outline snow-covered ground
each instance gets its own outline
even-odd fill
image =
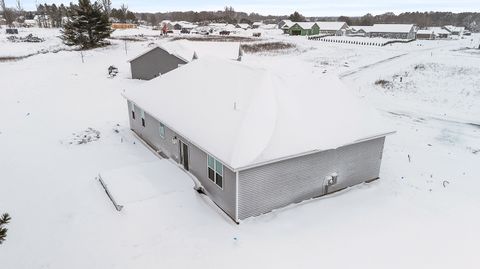
[[[112,39],[113,46],[84,52],[84,64],[78,51],[39,54],[19,61],[0,62],[0,72],[3,83],[0,90],[0,213],[9,212],[12,217],[6,242],[0,246],[1,268],[227,268],[316,268],[321,266],[335,268],[479,268],[478,252],[480,239],[480,52],[466,48],[479,43],[479,35],[467,39],[446,41],[419,41],[382,47],[373,47],[312,41],[272,33],[266,39],[295,43],[298,49],[267,55],[244,55],[244,63],[265,66],[279,72],[335,73],[350,86],[352,93],[376,107],[398,132],[387,138],[380,180],[348,189],[333,195],[290,206],[236,225],[205,197],[193,191],[193,181],[174,164],[157,158],[136,139],[129,130],[126,103],[121,94],[124,89],[136,87],[144,82],[131,80],[127,60],[145,50],[151,42],[168,42],[157,38],[142,42],[126,42]],[[0,55],[26,55],[50,46],[45,43],[31,44],[9,43],[3,33],[0,37]],[[57,30],[24,29],[20,35],[34,34],[45,37],[52,46],[62,47]],[[125,207],[120,213],[116,211],[95,177],[102,175],[119,204]],[[141,29],[116,32],[116,36],[148,34]],[[119,75],[108,79],[107,68],[111,65],[119,67]],[[385,88],[374,84],[380,78],[389,82]]]

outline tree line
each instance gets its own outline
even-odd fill
[[[480,13],[476,12],[464,12],[460,13],[444,12],[405,12],[397,15],[390,12],[378,15],[367,14],[359,17],[349,17],[345,16],[335,17],[306,17],[296,11],[289,16],[262,15],[254,12],[250,13],[236,11],[233,7],[227,6],[223,10],[215,11],[195,11],[155,13],[137,13],[130,11],[128,7],[124,4],[117,8],[111,8],[112,4],[111,0],[100,0],[99,3],[103,8],[112,22],[123,22],[136,23],[140,20],[150,25],[158,25],[162,20],[181,21],[186,21],[198,23],[206,22],[229,23],[235,24],[238,23],[252,23],[256,21],[263,21],[267,23],[276,23],[284,19],[289,19],[293,21],[316,21],[320,20],[333,21],[345,21],[349,25],[372,25],[376,23],[404,23],[415,24],[421,27],[440,26],[448,25],[463,26],[475,32],[480,32]],[[22,7],[21,0],[16,0],[16,7],[5,7],[5,0],[0,0],[1,13],[7,22],[7,24],[17,21],[21,22],[26,19],[33,19],[34,15],[42,15],[38,18],[45,21],[36,22],[42,27],[62,27],[64,22],[62,18],[66,17],[68,9],[72,8],[73,4],[67,7],[62,4],[58,5],[52,4],[41,4],[37,6],[37,10],[33,12],[25,11]]]
[[[147,22],[150,25],[158,25],[158,23],[164,20],[177,21],[186,21],[196,23],[228,23],[232,24],[241,23],[246,23],[251,24],[257,21],[263,21],[267,23],[275,23],[283,19],[285,19],[289,16],[279,16],[267,15],[267,16],[252,12],[252,13],[241,12],[235,11],[234,7],[228,6],[222,10],[214,11],[187,11],[183,12],[179,11],[160,13],[135,13],[136,17],[143,21]]]

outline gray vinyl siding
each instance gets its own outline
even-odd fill
[[[132,103],[128,101],[130,125],[131,129],[141,138],[154,149],[162,152],[167,156],[180,164],[180,148],[179,143],[173,145],[172,140],[175,136],[183,142],[188,145],[189,151],[189,172],[195,176],[201,183],[207,194],[212,200],[215,203],[233,219],[235,219],[236,199],[236,174],[224,165],[223,186],[223,190],[208,178],[207,165],[207,154],[167,126],[165,126],[165,138],[160,137],[160,122],[145,112],[145,118],[146,126],[142,127],[141,116],[141,108],[135,105],[135,119],[132,119],[132,115],[130,107]],[[158,180],[163,180],[160,176]]]
[[[162,49],[157,47],[149,52],[135,59],[130,62],[131,68],[132,78],[135,79],[150,80],[156,77],[160,74],[164,74],[177,68],[181,65],[188,63],[182,59],[175,56]]]
[[[389,33],[383,32],[372,32],[368,33],[368,36],[373,38],[374,37],[378,37],[396,39],[414,39],[416,38],[416,34],[413,27],[412,27],[409,33],[399,33],[393,32]]]
[[[325,178],[335,172],[339,175],[337,184],[329,187],[328,193],[361,183],[370,180],[378,178],[385,137],[372,140],[346,146],[336,149],[303,156],[257,167],[239,172],[238,185],[238,218],[242,219],[263,214],[282,207],[308,199],[326,194],[324,184]]]

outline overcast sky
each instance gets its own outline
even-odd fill
[[[367,13],[371,13],[375,15],[391,11],[397,13],[408,11],[450,11],[454,12],[471,11],[480,11],[480,0],[369,0],[271,0],[234,0],[230,1],[210,0],[178,0],[174,1],[166,0],[162,1],[156,0],[142,0],[120,1],[112,0],[114,7],[118,7],[123,3],[127,4],[132,11],[143,12],[189,11],[190,10],[198,11],[205,10],[219,10],[226,6],[233,6],[236,11],[255,12],[265,15],[287,15],[292,13],[296,10],[307,16],[337,16],[341,15],[354,16],[363,15]],[[21,0],[23,7],[28,10],[34,10],[36,3],[69,3],[70,1]],[[15,0],[6,0],[7,5],[14,7]]]

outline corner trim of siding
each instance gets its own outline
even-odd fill
[[[238,212],[239,205],[238,202],[239,201],[238,197],[239,189],[238,190],[239,184],[239,172],[237,171],[235,172],[236,176],[236,180],[235,185],[236,185],[235,198],[235,220],[238,224],[239,223]]]

